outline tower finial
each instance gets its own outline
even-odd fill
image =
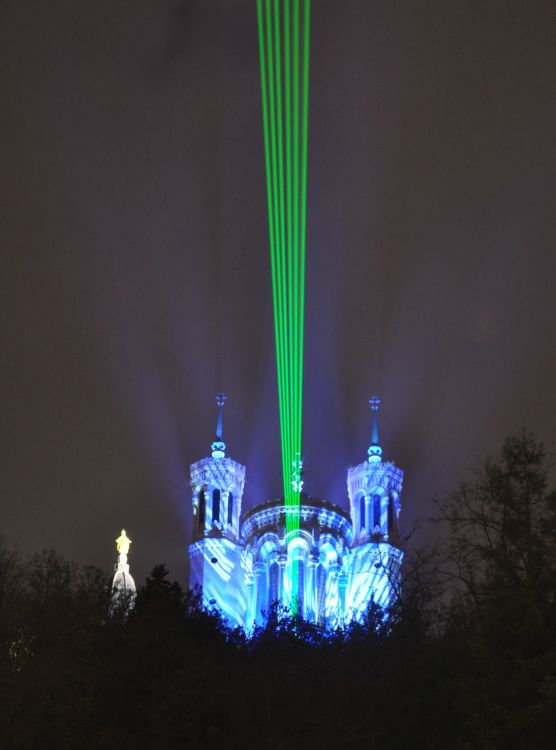
[[[376,396],[372,396],[369,402],[371,407],[372,417],[372,439],[370,447],[368,449],[368,461],[371,463],[376,463],[381,461],[382,449],[379,444],[378,427],[377,414],[380,403],[380,399]]]
[[[218,406],[218,414],[216,432],[216,439],[212,444],[212,458],[219,459],[225,457],[225,450],[226,446],[222,439],[223,428],[222,427],[222,410],[227,397],[224,393],[220,392],[215,398]]]

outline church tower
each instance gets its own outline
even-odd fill
[[[374,395],[370,400],[372,420],[372,436],[367,459],[362,463],[348,469],[347,484],[353,530],[353,535],[347,605],[353,617],[360,617],[371,599],[386,608],[395,595],[399,585],[400,569],[403,554],[399,548],[399,537],[398,524],[401,505],[400,501],[403,481],[403,471],[395,466],[394,462],[383,462],[378,432],[378,409],[381,401]]]
[[[223,407],[227,396],[221,393],[216,397],[218,412],[215,441],[211,444],[211,455],[191,465],[190,469],[193,517],[193,536],[190,548],[190,588],[201,587],[204,606],[219,608],[232,624],[243,624],[245,617],[245,598],[241,567],[241,550],[239,542],[241,505],[245,480],[245,466],[226,456],[226,446],[223,440]]]
[[[193,542],[207,537],[216,538],[226,538],[237,542],[239,535],[239,522],[245,477],[245,467],[225,455],[226,446],[222,436],[222,412],[226,397],[222,392],[216,397],[218,408],[218,415],[215,440],[211,446],[211,456],[191,465],[191,485],[193,493]]]
[[[229,625],[240,627],[251,635],[254,625],[264,625],[274,603],[291,607],[291,571],[295,560],[298,579],[298,611],[306,620],[328,628],[344,627],[354,620],[362,620],[371,602],[386,610],[399,591],[402,556],[398,529],[403,473],[392,461],[383,461],[378,429],[379,398],[370,398],[372,425],[371,443],[365,461],[348,469],[347,477],[350,511],[325,500],[300,493],[300,528],[293,537],[287,531],[285,503],[280,497],[258,503],[241,516],[246,468],[226,455],[222,424],[225,395],[220,393],[217,397],[218,414],[215,439],[211,446],[211,454],[190,466],[192,498],[192,541],[189,547],[191,588],[201,588],[203,606],[220,612]]]

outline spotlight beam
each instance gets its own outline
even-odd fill
[[[295,534],[299,529],[301,478],[303,369],[307,186],[310,0],[256,0],[259,44],[262,106],[274,320],[284,499],[286,507],[286,532]],[[292,604],[295,612],[297,597],[297,576],[293,565]]]

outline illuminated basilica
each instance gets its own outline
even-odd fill
[[[229,624],[251,631],[255,625],[263,625],[272,605],[277,603],[292,611],[292,582],[294,566],[297,570],[297,613],[309,621],[329,628],[344,627],[352,621],[361,619],[372,601],[384,608],[391,602],[399,585],[402,558],[398,530],[403,472],[390,461],[383,461],[378,435],[377,416],[379,401],[375,396],[370,400],[372,415],[372,441],[365,461],[347,470],[348,511],[330,502],[301,493],[299,530],[286,532],[286,506],[281,498],[264,502],[241,514],[246,468],[226,455],[222,434],[222,399],[221,395],[216,435],[211,455],[190,466],[193,514],[193,539],[190,549],[190,587],[201,586],[204,606],[219,609]]]

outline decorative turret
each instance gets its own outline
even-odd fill
[[[240,524],[241,504],[245,480],[245,467],[225,455],[226,446],[223,441],[222,412],[226,396],[220,392],[216,398],[218,410],[216,438],[211,447],[211,455],[191,465],[190,470],[193,508],[192,541],[189,548],[190,563],[189,578],[191,589],[201,587],[203,607],[211,608],[217,605],[224,616],[234,625],[245,626],[248,594],[245,585],[245,574],[242,555],[243,547],[240,541]]]
[[[211,446],[211,455],[191,465],[190,469],[194,520],[193,525],[193,541],[209,537],[224,537],[234,540],[239,538],[239,521],[241,510],[241,503],[245,479],[245,467],[225,455],[226,446],[223,441],[222,410],[227,397],[221,392],[216,397],[218,409],[216,439]]]
[[[391,462],[382,462],[382,449],[379,442],[377,412],[381,401],[374,395],[369,401],[372,415],[372,433],[367,460],[357,466],[348,468],[347,481],[354,535],[354,544],[360,544],[369,541],[381,541],[396,544],[398,540],[398,518],[400,510],[400,499],[403,481],[403,471],[399,469]]]

